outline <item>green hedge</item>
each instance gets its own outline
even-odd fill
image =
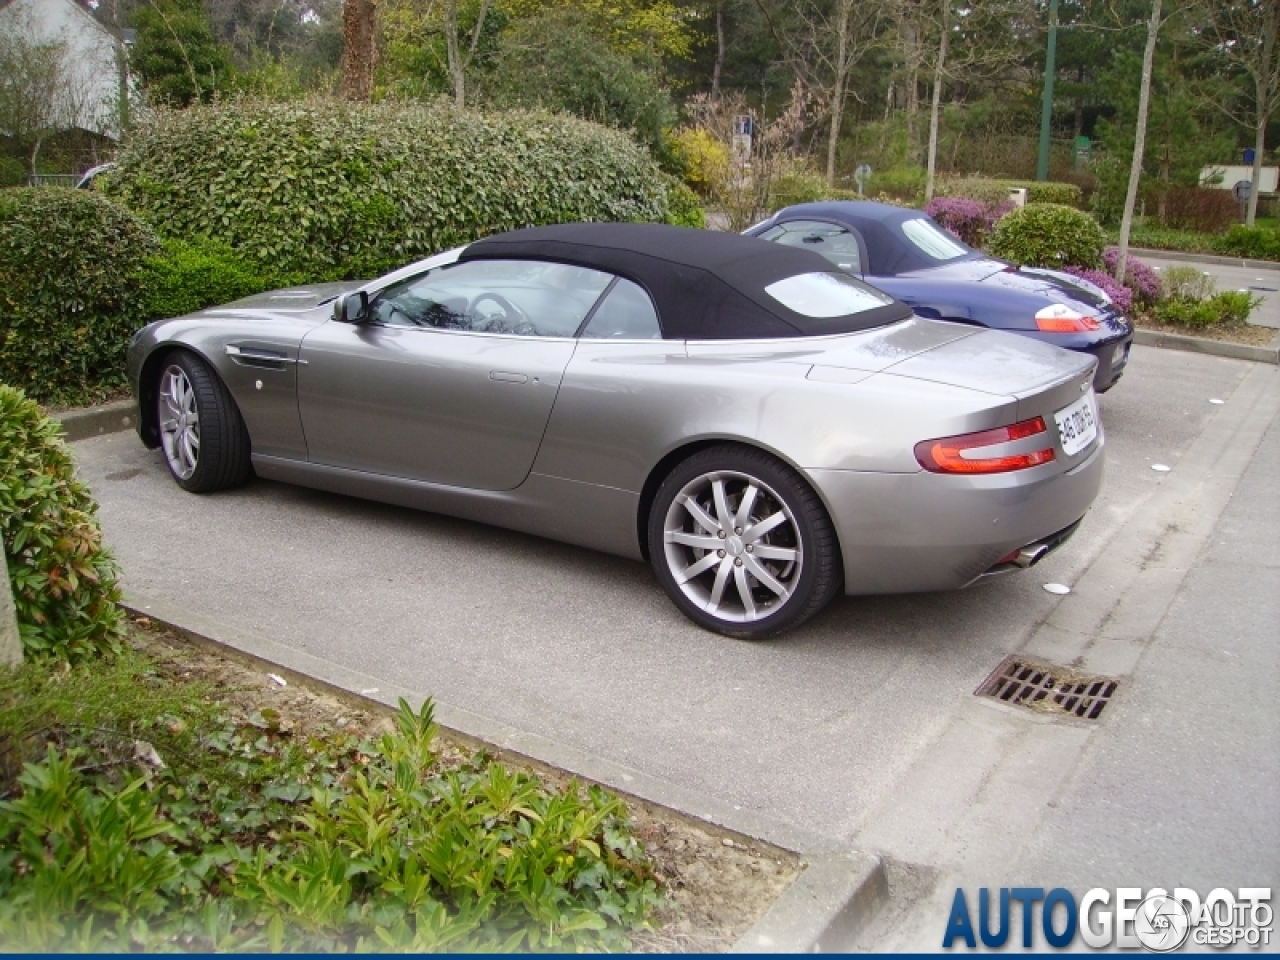
[[[225,303],[281,285],[224,244],[198,239],[194,241],[166,240],[163,252],[147,259],[142,278],[146,316],[151,319],[181,316],[213,305]]]
[[[212,237],[287,279],[308,280],[365,277],[491,233],[534,225],[581,220],[664,220],[666,191],[662,176],[645,151],[621,133],[566,116],[518,113],[485,115],[411,103],[352,104],[326,100],[279,104],[243,101],[159,112],[127,142],[107,188],[170,237]]]
[[[125,387],[125,350],[133,332],[147,320],[141,283],[141,265],[160,248],[151,230],[125,208],[91,191],[43,187],[0,190],[0,381],[24,389],[30,397],[47,404],[78,404],[96,401]]]
[[[1213,246],[1217,252],[1227,255],[1253,259],[1280,260],[1280,231],[1262,226],[1247,227],[1238,223],[1220,237],[1215,238]]]
[[[705,211],[696,193],[682,181],[674,177],[667,177],[666,210],[665,222],[672,225],[701,229],[705,228]]]
[[[1083,191],[1077,184],[1062,182],[1044,182],[972,176],[939,181],[937,195],[958,197],[975,200],[990,205],[998,204],[1009,199],[1009,191],[1014,188],[1027,188],[1029,204],[1055,204],[1073,207],[1078,209],[1083,207]]]
[[[0,528],[23,646],[28,654],[74,660],[119,645],[124,623],[116,566],[104,546],[96,518],[97,507],[86,487],[75,479],[73,462],[61,438],[61,426],[44,415],[37,404],[12,387],[0,385]]]
[[[1068,206],[1037,203],[1016,209],[998,221],[991,235],[988,247],[992,255],[1026,266],[1058,268],[1065,266],[1092,268],[1099,266],[1106,241],[1106,233],[1088,214]]]

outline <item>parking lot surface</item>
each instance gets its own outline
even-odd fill
[[[73,447],[81,472],[100,502],[104,533],[124,568],[126,594],[144,606],[152,599],[248,637],[261,637],[366,676],[370,685],[407,689],[732,805],[850,843],[863,839],[896,856],[894,827],[875,828],[880,817],[973,702],[973,691],[1004,656],[1025,646],[1062,600],[1041,589],[1049,581],[1071,585],[1107,560],[1109,547],[1124,530],[1159,547],[1161,485],[1235,487],[1214,464],[1251,455],[1280,397],[1278,371],[1241,361],[1135,347],[1128,374],[1100,403],[1109,446],[1105,491],[1073,540],[1030,572],[958,593],[839,599],[805,627],[776,641],[754,644],[729,640],[694,627],[670,604],[646,566],[482,525],[261,481],[231,493],[193,497],[171,482],[159,452],[145,450],[132,432],[86,440]],[[1120,603],[1123,584],[1098,575],[1087,601],[1100,609]],[[1218,438],[1224,453],[1182,465],[1184,454]],[[1089,735],[1071,731],[1059,746],[1074,764]],[[992,711],[992,724],[1017,726],[1023,720]]]

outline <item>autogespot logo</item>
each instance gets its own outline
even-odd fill
[[[1196,891],[1185,888],[1144,890],[1140,888],[1092,889],[1079,899],[1066,888],[1001,888],[994,894],[986,887],[977,890],[977,924],[970,912],[969,901],[962,887],[956,889],[942,945],[947,950],[959,945],[997,949],[1005,947],[1019,926],[1023,948],[1039,947],[1036,934],[1042,935],[1044,945],[1057,949],[1068,948],[1078,939],[1091,948],[1143,949],[1158,953],[1172,952],[1190,943],[1200,947],[1223,948],[1240,945],[1257,950],[1270,946],[1273,917],[1270,888],[1214,889],[1202,900]],[[1014,903],[1020,904],[1020,924],[1016,924]]]

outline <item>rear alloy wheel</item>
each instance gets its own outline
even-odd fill
[[[824,507],[807,483],[792,469],[760,450],[726,445],[701,450],[674,469],[658,491],[649,518],[649,551],[655,573],[679,609],[703,627],[741,639],[765,639],[799,625],[821,609],[835,593],[840,583],[840,566],[835,534]]]
[[[176,352],[165,358],[157,385],[157,418],[162,448],[169,470],[178,484],[190,492],[203,493],[226,489],[243,483],[251,473],[249,436],[235,402],[215,372],[200,357],[184,352]]]

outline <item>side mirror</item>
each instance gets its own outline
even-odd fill
[[[368,317],[369,308],[368,295],[364,290],[342,296],[335,302],[334,317],[335,321],[357,324],[365,321]]]

